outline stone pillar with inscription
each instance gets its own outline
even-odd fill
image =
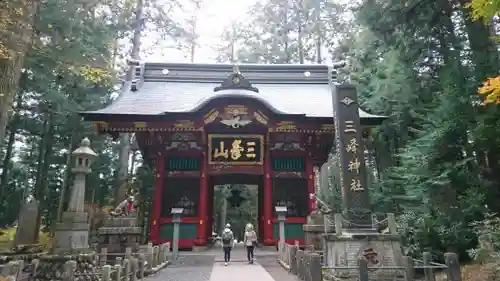
[[[335,134],[335,143],[337,156],[339,160],[340,170],[340,178],[342,205],[342,213],[345,220],[345,228],[354,231],[365,231],[373,229],[367,183],[367,178],[362,137],[362,129],[359,116],[359,108],[355,88],[351,86],[340,85],[335,87],[333,96]]]
[[[366,259],[370,267],[375,268],[371,272],[374,276],[399,274],[395,271],[377,271],[377,267],[398,265],[402,258],[401,237],[395,232],[384,234],[378,232],[372,221],[372,215],[369,197],[368,175],[365,164],[364,149],[359,113],[358,99],[355,87],[350,85],[333,85],[332,97],[333,101],[335,132],[335,143],[337,163],[340,173],[340,185],[341,191],[342,213],[335,215],[335,232],[330,232],[325,235],[326,252],[325,261],[328,267],[356,267],[360,257]],[[340,278],[344,277],[349,278],[357,275],[357,270],[343,269],[333,269],[326,273]]]

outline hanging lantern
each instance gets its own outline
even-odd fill
[[[232,189],[234,190],[231,190],[231,194],[227,199],[229,203],[230,203],[232,207],[238,207],[247,199],[241,196],[241,190],[236,189]]]

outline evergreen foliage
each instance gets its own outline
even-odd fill
[[[408,254],[418,255],[423,251],[433,251],[436,255],[446,251],[465,252],[476,247],[479,231],[472,224],[484,220],[486,212],[500,213],[500,125],[498,64],[499,60],[497,40],[499,1],[472,0],[468,1],[431,0],[385,1],[360,0],[345,4],[330,1],[264,0],[252,6],[248,12],[249,20],[234,23],[221,36],[220,45],[214,46],[220,62],[234,61],[256,63],[321,63],[345,60],[346,66],[338,71],[338,81],[356,84],[363,109],[371,113],[390,116],[383,125],[375,129],[366,147],[372,184],[370,190],[375,212],[395,212]],[[0,208],[0,224],[5,227],[15,222],[21,204],[29,194],[41,202],[41,225],[52,227],[67,200],[71,179],[69,154],[83,137],[92,135],[92,128],[81,121],[77,112],[102,107],[112,99],[123,75],[123,59],[130,54],[128,42],[139,29],[141,36],[153,31],[163,39],[170,38],[195,62],[195,50],[200,44],[196,28],[197,17],[192,15],[185,21],[172,20],[179,3],[169,0],[163,8],[158,1],[118,0],[104,3],[91,1],[83,4],[62,0],[34,1],[10,0],[0,2],[0,143],[1,147]],[[107,136],[92,136],[92,145],[99,155],[88,178],[87,204],[109,205],[116,195],[118,171],[129,157],[118,157],[124,147]],[[154,172],[145,164],[127,174],[140,194],[143,218],[147,218],[151,202]],[[340,204],[339,186],[336,180],[338,171],[331,169],[331,186],[321,194],[338,212]],[[257,204],[250,200],[231,216],[250,221]],[[227,191],[218,188],[214,205],[219,206]],[[193,11],[201,13],[203,1],[193,0]],[[140,7],[145,16],[135,19]]]

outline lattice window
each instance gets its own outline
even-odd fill
[[[273,205],[273,216],[276,216],[274,206],[287,206],[287,217],[306,217],[308,214],[308,205],[309,199],[306,179],[286,178],[274,178],[273,181],[272,191]]]
[[[195,171],[200,170],[200,166],[201,160],[199,157],[188,157],[168,156],[166,162],[166,169],[170,171]]]
[[[200,196],[200,182],[198,178],[165,178],[162,194],[162,198],[161,217],[171,217],[171,208],[184,208],[184,212],[183,216],[192,217],[196,217],[200,214],[198,209]]]
[[[300,157],[273,157],[272,160],[271,166],[273,171],[283,171],[304,172],[305,170],[305,159],[306,158],[298,156]]]

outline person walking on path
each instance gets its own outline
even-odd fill
[[[231,225],[228,223],[223,231],[222,236],[222,243],[224,254],[225,267],[226,266],[227,266],[230,261],[231,256],[231,252],[234,242],[234,235],[231,229]]]
[[[245,230],[243,242],[246,247],[247,253],[247,258],[249,263],[253,265],[254,259],[254,249],[257,242],[257,235],[252,224],[248,223],[245,228]]]

